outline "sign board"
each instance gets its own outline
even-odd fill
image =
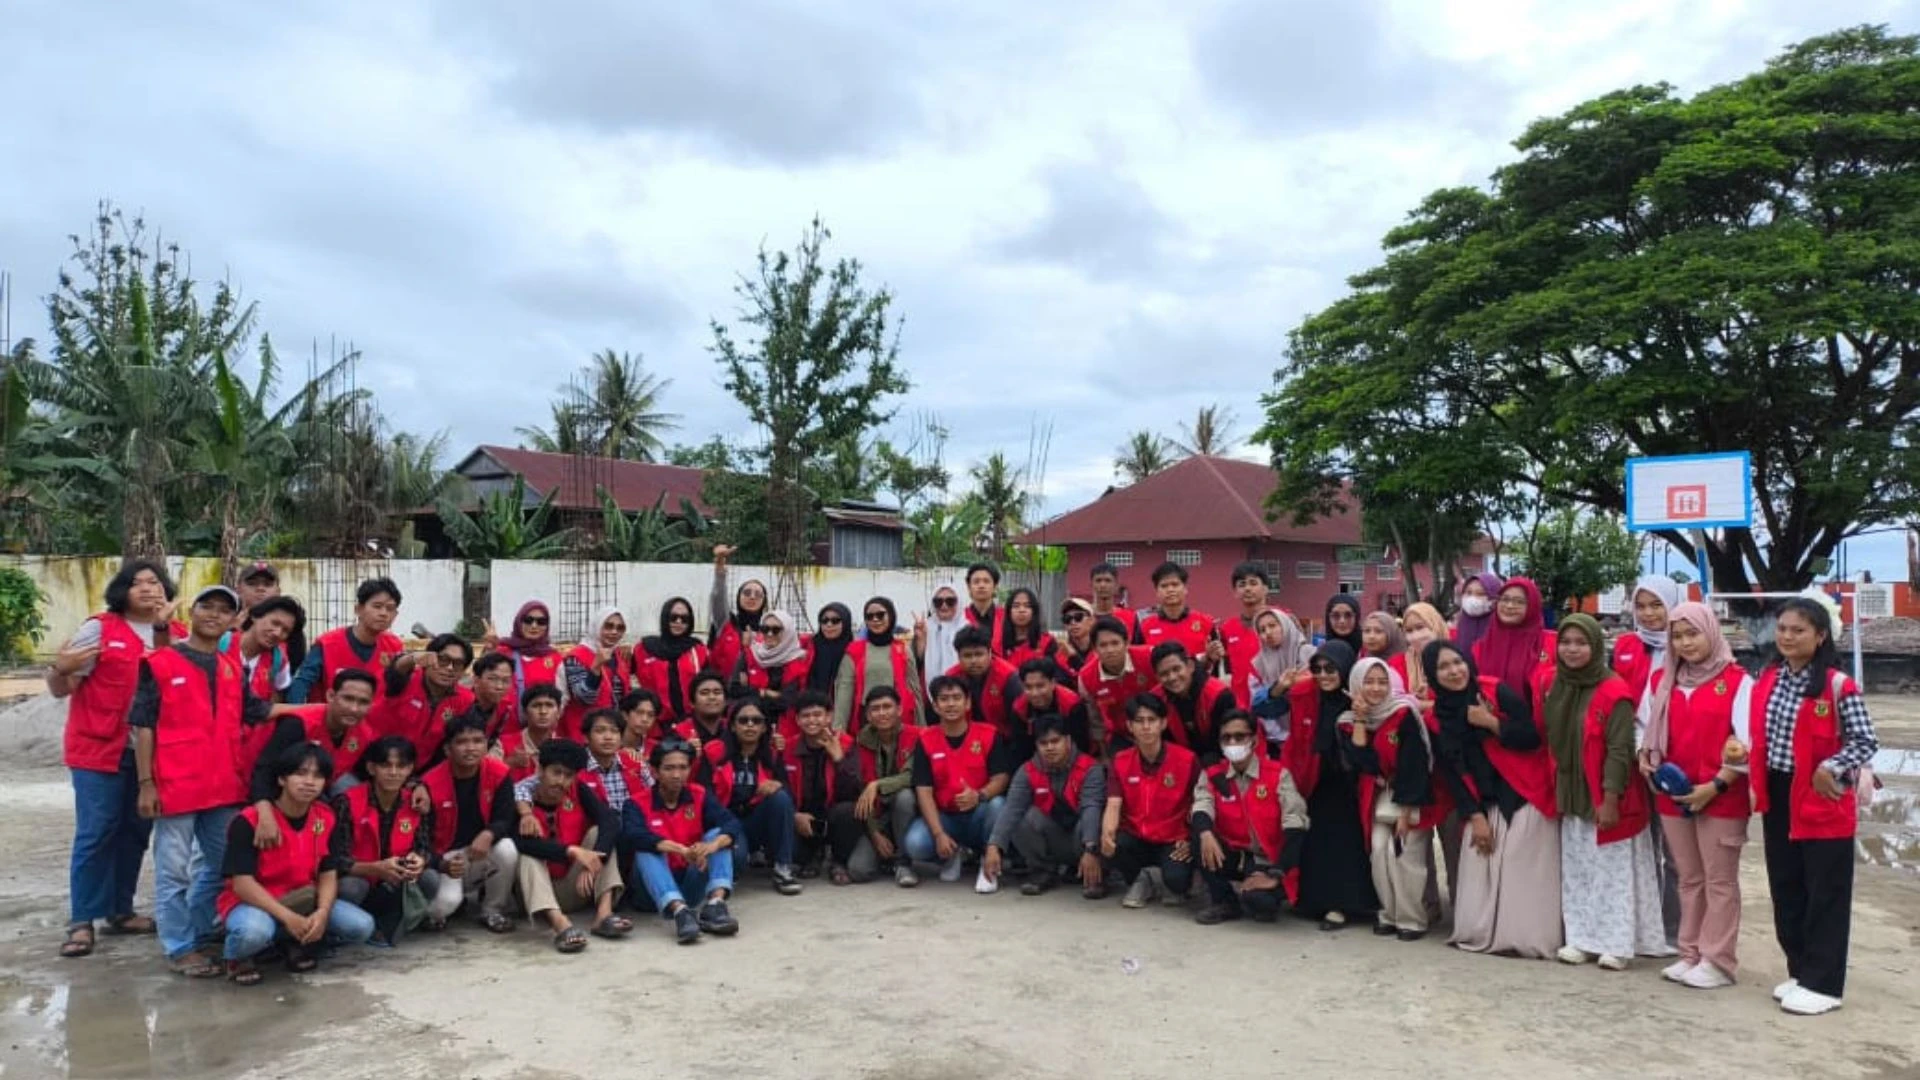
[[[1625,609],[1627,593],[1625,586],[1616,586],[1598,594],[1597,601],[1598,614],[1610,616],[1617,616],[1622,614]]]
[[[1853,596],[1855,623],[1893,617],[1893,592],[1890,584],[1862,583],[1856,585]]]
[[[1628,529],[1635,531],[1658,529],[1699,529],[1721,527],[1749,527],[1752,522],[1752,474],[1750,454],[1743,452],[1629,459],[1626,463],[1626,504]]]

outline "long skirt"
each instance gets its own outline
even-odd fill
[[[1562,944],[1560,832],[1554,823],[1530,805],[1522,805],[1509,822],[1496,808],[1487,814],[1494,842],[1491,856],[1480,854],[1463,834],[1459,865],[1459,879],[1451,944],[1469,952],[1485,952],[1544,959],[1553,957]]]
[[[1323,771],[1308,804],[1310,824],[1304,840],[1300,868],[1300,898],[1295,910],[1308,917],[1319,918],[1333,912],[1343,913],[1348,919],[1371,922],[1380,906],[1373,883],[1365,832],[1367,825],[1361,819],[1355,774],[1333,768]]]
[[[1599,846],[1594,823],[1566,816],[1560,820],[1562,901],[1566,943],[1585,952],[1617,957],[1677,955],[1667,941],[1662,912],[1660,883],[1652,829],[1644,829],[1630,840]]]

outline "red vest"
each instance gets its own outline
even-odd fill
[[[1202,672],[1207,672],[1206,649],[1215,627],[1214,619],[1189,607],[1179,619],[1169,620],[1156,608],[1145,611],[1139,617],[1133,639],[1150,649],[1166,641],[1176,641],[1184,645],[1187,651],[1199,664]]]
[[[920,743],[922,729],[912,725],[903,725],[896,734],[895,774],[907,768],[914,750]],[[857,750],[863,783],[872,783],[881,778],[878,769],[878,759],[875,751],[863,745],[858,745]]]
[[[1095,614],[1095,619],[1107,616],[1115,618],[1125,626],[1130,640],[1137,630],[1139,615],[1135,609],[1117,607],[1109,612]]]
[[[1320,691],[1315,677],[1309,676],[1300,679],[1288,690],[1290,709],[1288,737],[1282,745],[1281,761],[1292,775],[1301,798],[1310,798],[1316,786],[1320,768],[1319,754],[1315,748],[1315,732],[1319,724],[1319,705]],[[1370,820],[1370,814],[1361,820]]]
[[[375,862],[386,858],[406,855],[414,850],[418,831],[422,828],[423,818],[412,807],[408,792],[404,789],[398,796],[392,822],[386,835],[380,836],[380,812],[374,797],[373,784],[366,783],[347,790],[346,800],[352,831],[351,857],[357,862]]]
[[[954,801],[959,792],[969,787],[976,791],[983,789],[990,779],[988,760],[999,736],[995,728],[971,721],[960,745],[956,748],[950,744],[943,728],[937,725],[923,729],[920,735],[920,753],[927,759],[935,781],[933,791],[937,808],[944,812],[958,812]]]
[[[1222,695],[1231,694],[1228,684],[1222,680],[1206,676],[1196,668],[1195,679],[1201,681],[1192,720],[1194,730],[1188,731],[1188,724],[1164,686],[1156,686],[1152,692],[1168,705],[1167,739],[1178,745],[1190,748],[1205,741],[1205,737],[1210,735],[1213,711]]]
[[[707,795],[706,789],[697,784],[687,783],[676,806],[668,808],[660,805],[656,794],[651,791],[639,793],[635,797],[645,809],[649,828],[656,837],[679,845],[690,846],[701,841],[705,832],[702,808]],[[668,865],[676,874],[686,868],[687,860],[677,855],[666,855]]]
[[[850,710],[847,732],[857,734],[862,723],[866,691],[867,653],[869,642],[863,639],[851,642],[846,649],[843,662],[851,664],[853,673],[853,699]],[[896,637],[890,646],[893,687],[899,695],[901,716],[903,724],[913,724],[919,704],[916,694],[910,692],[908,677],[908,654],[906,644]]]
[[[418,764],[423,766],[441,750],[447,722],[467,711],[473,703],[472,691],[466,687],[457,685],[436,703],[430,703],[422,672],[415,669],[405,690],[400,695],[382,697],[369,714],[368,725],[381,736],[401,735],[414,745]]]
[[[587,833],[593,826],[579,800],[579,783],[568,785],[557,808],[542,806],[537,801],[531,804],[533,812],[540,817],[546,837],[561,845],[582,847]],[[571,860],[547,861],[550,877],[557,879],[565,875],[571,865]]]
[[[1051,816],[1055,807],[1056,797],[1047,772],[1040,766],[1037,755],[1025,765],[1032,793],[1032,806],[1044,815]],[[1060,797],[1070,810],[1077,812],[1086,777],[1096,766],[1094,759],[1085,753],[1077,753],[1069,768],[1065,785]]]
[[[351,774],[365,751],[379,736],[371,724],[364,720],[348,729],[336,745],[326,723],[327,704],[293,706],[293,712],[302,722],[306,739],[331,754],[335,779]]]
[[[1111,766],[1111,775],[1116,791],[1108,793],[1111,799],[1116,793],[1122,801],[1121,829],[1151,843],[1160,844],[1173,843],[1188,836],[1197,758],[1189,749],[1166,742],[1159,767],[1149,773],[1143,764],[1138,747],[1131,747],[1115,756]]]
[[[434,851],[442,853],[451,850],[458,825],[458,811],[455,792],[455,783],[450,763],[444,761],[423,775],[422,781],[433,803]],[[483,757],[479,765],[478,778],[479,809],[483,820],[490,816],[495,792],[501,784],[508,781],[508,769],[504,762],[491,757]]]
[[[1080,695],[1069,689],[1056,683],[1053,692],[1053,702],[1050,711],[1064,718],[1069,715],[1080,702]],[[1014,715],[1023,734],[1031,736],[1033,707],[1024,692],[1017,694],[1014,704]]]
[[[523,729],[502,734],[497,743],[503,758],[510,758],[517,752],[524,748],[528,750],[533,760],[524,766],[516,767],[509,765],[509,777],[515,783],[536,774],[540,769],[537,761],[538,747],[528,745],[527,732]],[[559,737],[557,732],[548,735],[547,739]]]
[[[68,716],[64,734],[64,764],[71,768],[111,773],[119,771],[129,735],[128,714],[138,682],[140,662],[147,652],[147,643],[120,615],[104,611],[94,617],[101,623],[101,647],[93,669],[69,698]]]
[[[404,641],[392,633],[380,633],[374,647],[374,655],[370,662],[362,662],[347,639],[351,632],[350,626],[327,631],[315,641],[314,647],[321,649],[323,668],[322,684],[309,690],[309,696],[324,701],[326,693],[331,690],[335,676],[343,670],[354,669],[365,671],[379,679],[394,659],[405,651]]]
[[[1223,846],[1231,850],[1252,851],[1257,843],[1259,853],[1267,863],[1277,862],[1284,843],[1283,828],[1284,812],[1280,789],[1285,770],[1278,762],[1258,758],[1254,784],[1243,796],[1230,776],[1231,764],[1222,760],[1205,771],[1214,796],[1213,830]]]
[[[1390,785],[1397,774],[1398,759],[1403,739],[1403,726],[1410,710],[1402,709],[1371,733],[1369,744],[1375,751],[1382,772],[1377,783]],[[1432,830],[1443,820],[1451,808],[1451,800],[1446,796],[1444,786],[1438,779],[1440,765],[1431,748],[1437,728],[1437,720],[1429,711],[1422,720],[1429,733],[1430,794],[1428,802],[1419,807],[1414,825],[1416,829]],[[1363,775],[1362,822],[1372,821],[1373,802],[1378,790],[1373,777]],[[1371,829],[1362,832],[1371,845]]]
[[[1042,632],[1039,646],[1029,645],[1023,642],[1018,642],[1010,649],[1006,650],[1005,661],[1016,671],[1029,660],[1040,658],[1054,659],[1058,664],[1064,662],[1059,641],[1051,633]]]
[[[992,658],[988,672],[981,678],[979,689],[975,691],[972,679],[966,675],[963,668],[957,664],[945,672],[947,676],[959,679],[968,686],[970,694],[974,699],[971,703],[972,715],[977,722],[988,724],[1001,734],[1010,737],[1013,733],[1012,723],[1007,711],[1006,692],[1010,681],[1015,683],[1014,691],[1018,695],[1018,669],[1007,661],[996,656]]]
[[[787,788],[797,809],[801,804],[803,792],[802,787],[804,775],[801,758],[802,747],[802,737],[789,740],[782,758],[782,764]],[[837,792],[837,780],[838,764],[827,758],[824,771],[825,797],[824,804],[830,806],[834,803]],[[852,751],[853,737],[840,732],[837,736],[844,753]]]
[[[730,617],[719,626],[712,639],[710,654],[714,668],[724,674],[733,673],[748,653],[740,631]]]
[[[1794,768],[1791,784],[1789,838],[1795,840],[1853,838],[1857,827],[1857,801],[1850,791],[1838,801],[1821,795],[1812,787],[1812,777],[1820,765],[1843,747],[1838,704],[1841,698],[1861,692],[1851,678],[1834,669],[1819,697],[1801,698],[1795,722],[1792,747]],[[1759,677],[1753,690],[1748,720],[1751,747],[1750,764],[1754,812],[1765,813],[1769,808],[1766,731],[1767,704],[1779,679],[1780,666],[1772,665]]]
[[[800,658],[781,667],[779,687],[772,686],[769,672],[748,650],[743,652],[739,661],[742,680],[755,691],[758,700],[758,692],[770,689],[782,691],[788,702],[806,687],[810,668],[811,652],[804,653]],[[778,730],[791,742],[797,734],[793,710],[783,704],[775,721]]]
[[[1668,710],[1668,742],[1665,759],[1682,769],[1693,784],[1708,783],[1720,773],[1727,740],[1735,735],[1734,703],[1741,685],[1748,679],[1747,672],[1736,664],[1730,664],[1715,679],[1692,690],[1688,697],[1677,690],[1670,698]],[[1701,816],[1730,819],[1745,819],[1752,811],[1748,776],[1739,774],[1729,785],[1729,789],[1708,803]],[[1665,816],[1681,816],[1681,808],[1666,795],[1654,792],[1656,811]],[[1655,670],[1648,681],[1648,690],[1655,693],[1665,677],[1664,670]]]
[[[1543,744],[1533,750],[1517,751],[1506,748],[1494,737],[1486,737],[1481,743],[1490,763],[1516,792],[1547,819],[1552,820],[1558,816],[1554,792],[1555,782],[1553,761],[1545,746],[1544,720],[1537,710],[1533,721]],[[1478,682],[1482,693],[1496,717],[1505,719],[1498,706],[1498,690],[1502,682],[1491,676],[1480,676]],[[1462,777],[1470,789],[1474,789],[1470,777]]]
[[[969,625],[981,628],[989,634],[991,650],[994,656],[1004,658],[1006,649],[1003,643],[1007,617],[1005,607],[997,603],[990,607],[986,615],[982,616],[977,612],[970,601],[963,604],[963,613]]]
[[[1216,621],[1215,628],[1225,651],[1227,680],[1237,706],[1242,709],[1250,709],[1252,692],[1251,683],[1256,674],[1253,665],[1262,647],[1258,633],[1240,615]],[[1282,618],[1291,618],[1291,614],[1282,614]]]
[[[244,675],[239,665],[224,653],[216,656],[217,695],[210,687],[206,671],[172,647],[154,652],[146,658],[159,692],[159,717],[154,733],[153,773],[161,814],[169,816],[246,803],[251,776],[242,771],[243,691]]]
[[[540,656],[525,656],[503,642],[496,645],[495,650],[512,658],[515,684],[514,692],[516,700],[527,688],[540,685],[558,685],[564,656],[557,649]]]
[[[255,881],[276,899],[316,883],[323,862],[328,856],[336,814],[321,801],[311,804],[304,829],[295,830],[276,804],[272,809],[282,839],[279,845],[257,851]],[[215,902],[217,913],[223,919],[241,902],[229,880]],[[260,816],[257,807],[249,806],[239,814],[257,829]]]
[[[242,647],[242,632],[232,630],[227,636],[227,644],[224,651],[247,672],[249,692],[259,700],[271,700],[275,692],[273,668],[280,651],[278,647],[272,652],[262,655],[249,671],[246,665],[246,659]]]
[[[1082,697],[1097,711],[1106,729],[1105,741],[1109,743],[1126,734],[1127,727],[1126,703],[1135,695],[1151,691],[1158,684],[1150,662],[1150,649],[1143,646],[1129,646],[1128,654],[1131,671],[1114,678],[1107,678],[1101,670],[1099,657],[1095,655],[1079,673],[1079,685]]]
[[[670,683],[679,687],[681,700],[690,713],[692,706],[691,681],[708,663],[709,653],[704,645],[696,644],[677,660],[670,663],[664,659],[645,655],[643,650],[635,648],[634,657],[638,681],[657,695],[661,701],[662,719],[669,722],[681,719],[672,706],[673,696],[669,689]]]
[[[626,785],[628,800],[641,798],[653,785],[653,777],[649,766],[641,756],[623,747],[616,755],[617,766]],[[578,775],[578,782],[594,791],[602,800],[610,804],[603,779],[597,769],[591,767]]]
[[[714,794],[722,805],[731,807],[735,780],[733,763],[727,756],[725,743],[719,739],[712,739],[703,744],[703,751],[709,762],[709,773]],[[758,786],[768,781],[784,782],[786,778],[784,769],[777,773],[755,759],[755,792],[748,800],[748,806],[757,806],[764,796],[757,793]]]
[[[1643,697],[1653,671],[1651,651],[1637,633],[1630,632],[1615,642],[1611,668],[1627,682],[1631,695],[1631,700],[1637,703]]]
[[[1596,807],[1603,799],[1604,764],[1606,756],[1606,727],[1609,714],[1618,704],[1630,702],[1628,686],[1622,678],[1610,674],[1597,687],[1588,705],[1583,722],[1582,769],[1591,799]],[[1646,783],[1636,767],[1629,771],[1627,787],[1619,799],[1620,820],[1614,827],[1598,829],[1598,844],[1605,845],[1633,838],[1647,826],[1650,820],[1650,802]],[[1535,714],[1544,717],[1544,703],[1552,684],[1552,678],[1542,678],[1536,683]]]

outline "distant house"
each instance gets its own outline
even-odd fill
[[[466,507],[471,510],[480,498],[511,489],[516,477],[525,479],[524,504],[532,506],[554,493],[553,527],[582,526],[596,529],[603,515],[597,491],[604,488],[623,511],[632,512],[659,507],[671,518],[681,517],[683,498],[703,514],[711,511],[700,499],[706,471],[696,468],[589,456],[551,453],[481,444],[460,461],[452,471],[466,477],[471,495]],[[441,557],[452,552],[436,513],[429,507],[414,515],[417,537],[428,545],[428,554]]]
[[[894,569],[904,565],[904,536],[906,526],[898,507],[864,501],[846,500],[821,510],[829,525],[829,537],[823,557],[816,544],[815,560],[829,566],[868,569]]]
[[[1128,605],[1139,609],[1156,603],[1150,576],[1156,565],[1171,561],[1190,569],[1190,605],[1211,615],[1228,616],[1240,610],[1229,579],[1233,567],[1241,561],[1261,562],[1276,585],[1274,602],[1317,626],[1328,599],[1335,593],[1355,593],[1365,610],[1398,610],[1406,600],[1399,566],[1386,560],[1384,548],[1364,545],[1357,506],[1298,528],[1285,519],[1268,522],[1263,506],[1276,484],[1276,474],[1266,465],[1223,457],[1193,456],[1128,487],[1116,489],[1015,539],[1015,543],[1058,545],[1068,549],[1068,585],[1075,595],[1085,595],[1090,568],[1104,560],[1118,568]],[[1467,559],[1477,569],[1478,556]]]

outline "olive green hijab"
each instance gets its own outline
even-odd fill
[[[1556,800],[1563,815],[1591,818],[1592,802],[1585,779],[1584,750],[1586,712],[1599,685],[1611,672],[1606,655],[1606,636],[1596,619],[1584,614],[1572,614],[1562,619],[1557,633],[1576,632],[1592,645],[1589,663],[1579,668],[1569,668],[1560,658],[1556,647],[1553,679],[1542,707],[1546,740],[1555,761],[1558,778]]]

